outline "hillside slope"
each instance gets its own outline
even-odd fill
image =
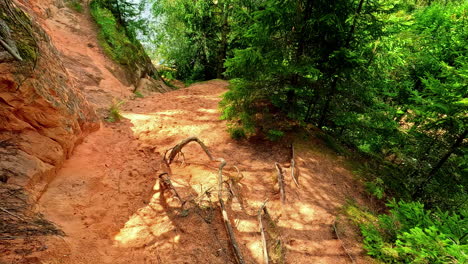
[[[225,130],[225,122],[219,120],[218,103],[220,95],[225,92],[227,83],[223,81],[209,81],[180,90],[129,101],[125,105],[123,111],[124,121],[105,126],[88,137],[76,150],[72,158],[68,160],[39,203],[46,217],[59,225],[67,235],[64,239],[50,238],[48,242],[50,250],[35,254],[36,259],[64,263],[235,263],[216,203],[217,164],[209,161],[197,144],[189,144],[184,150],[184,163],[182,157],[172,166],[172,181],[180,196],[185,200],[195,199],[198,204],[188,204],[181,210],[179,201],[170,193],[160,188],[158,176],[163,170],[161,166],[162,154],[183,139],[194,135],[203,140],[215,157],[224,157],[227,162],[225,177],[236,176],[235,164],[244,176],[235,186],[237,195],[226,202],[239,244],[247,263],[262,263],[262,253],[257,218],[257,210],[265,199],[269,199],[267,206],[273,222],[269,224],[269,244],[282,243],[282,250],[275,252],[271,247],[270,252],[273,263],[281,263],[281,257],[287,263],[352,263],[333,231],[333,224],[341,206],[349,199],[361,200],[359,184],[354,180],[345,163],[316,138],[299,139],[294,143],[296,151],[296,166],[300,186],[296,188],[289,174],[289,147],[274,143],[239,141],[232,140]],[[275,161],[284,166],[286,192],[286,203],[282,206],[275,181]],[[360,247],[354,240],[346,240],[346,247],[357,263],[368,263]],[[211,195],[202,195],[208,190]]]
[[[67,8],[68,1],[22,1],[0,0],[0,38],[3,42],[0,46],[0,210],[0,259],[10,256],[21,258],[23,251],[30,252],[38,242],[35,238],[39,235],[59,232],[34,210],[35,204],[66,159],[71,156],[75,148],[90,133],[99,129],[102,118],[106,117],[111,104],[134,97],[132,92],[136,87],[147,93],[156,92],[163,92],[171,90],[160,81],[147,76],[139,77],[142,71],[132,73],[107,58],[99,46],[97,38],[97,29],[86,8],[82,14]],[[129,80],[129,76],[138,76],[137,81]]]

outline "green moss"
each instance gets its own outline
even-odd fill
[[[348,200],[346,204],[342,207],[343,212],[354,224],[359,225],[368,224],[377,222],[378,218],[375,215],[368,211],[358,206],[354,201]]]
[[[83,11],[84,10],[81,2],[76,0],[71,0],[67,1],[67,6],[71,9],[77,12],[82,13]]]
[[[37,56],[36,47],[31,44],[30,43],[30,42],[26,40],[21,40],[23,41],[18,41],[16,42],[17,44],[18,51],[21,57],[25,60],[31,60],[33,61],[37,59]]]
[[[100,45],[108,56],[120,64],[125,65],[136,65],[145,60],[146,53],[140,44],[130,39],[127,35],[124,27],[118,23],[112,12],[108,9],[102,6],[99,1],[93,0],[90,4],[90,10],[91,14],[99,28],[98,40]]]
[[[27,15],[19,9],[14,9],[15,16],[9,14],[4,12],[0,12],[0,18],[5,21],[9,28],[11,32],[11,38],[15,41],[18,52],[22,59],[26,61],[33,61],[37,59],[37,44],[33,37],[34,31],[31,25],[31,21]]]

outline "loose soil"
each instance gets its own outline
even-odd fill
[[[296,162],[300,187],[296,187],[290,176],[288,166],[290,155],[289,147],[279,144],[264,142],[235,141],[228,136],[225,122],[219,119],[218,103],[227,86],[225,81],[210,81],[172,92],[128,101],[122,111],[123,121],[104,125],[99,131],[89,136],[75,151],[40,200],[40,206],[46,217],[59,225],[67,235],[62,239],[51,239],[54,246],[37,257],[46,263],[234,263],[234,259],[215,199],[207,200],[198,207],[188,205],[187,210],[181,210],[179,202],[168,193],[163,194],[157,179],[161,170],[161,158],[165,151],[189,136],[198,136],[216,156],[227,159],[226,176],[238,176],[233,165],[239,168],[243,176],[238,185],[239,197],[228,201],[227,205],[240,247],[248,263],[261,263],[262,250],[257,218],[257,211],[265,199],[269,199],[267,206],[272,218],[270,225],[272,237],[282,241],[283,249],[269,254],[284,255],[285,263],[352,263],[333,231],[333,223],[346,199],[358,199],[359,187],[341,159],[314,138],[300,139],[295,142]],[[197,144],[190,144],[183,149],[184,155],[172,165],[173,183],[182,197],[187,200],[200,196],[208,190],[213,196],[216,192],[217,163],[209,160]],[[281,205],[276,179],[275,161],[285,166],[286,203]],[[358,244],[352,241],[346,246],[357,262],[366,263]]]

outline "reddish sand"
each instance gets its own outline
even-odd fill
[[[133,100],[129,99],[131,88],[121,84],[111,73],[112,63],[104,56],[97,43],[94,25],[89,20],[89,15],[78,14],[65,9],[54,10],[53,18],[42,21],[58,49],[67,58],[66,67],[73,75],[87,97],[98,109],[105,110],[114,97],[127,99],[122,107],[123,121],[116,123],[104,123],[100,130],[90,135],[76,149],[39,201],[39,210],[66,232],[66,237],[47,237],[48,249],[35,253],[22,263],[54,263],[77,264],[114,263],[234,263],[234,259],[216,202],[216,176],[218,163],[210,161],[196,144],[190,144],[184,149],[185,163],[181,157],[172,165],[174,185],[184,200],[197,200],[199,208],[190,203],[182,212],[179,203],[169,192],[162,193],[157,180],[161,167],[161,154],[188,136],[198,136],[216,156],[228,160],[224,176],[236,176],[234,165],[240,169],[244,177],[238,184],[239,199],[229,199],[226,203],[237,238],[247,263],[262,263],[263,259],[256,211],[266,198],[270,199],[267,206],[272,218],[277,221],[274,232],[283,244],[286,263],[352,263],[339,240],[335,237],[332,225],[347,197],[359,200],[359,188],[346,168],[343,161],[316,140],[296,139],[295,144],[300,187],[295,186],[286,167],[290,157],[290,149],[277,143],[238,141],[232,140],[226,131],[226,123],[219,119],[218,103],[222,94],[226,91],[227,81],[212,81],[193,85],[188,88]],[[286,204],[281,206],[274,167],[275,161],[285,166]],[[346,247],[358,263],[367,263],[358,244],[354,239],[345,239]],[[39,12],[45,11],[51,1],[33,1]],[[208,191],[211,195],[202,195]]]
[[[296,141],[296,160],[299,173],[300,189],[295,186],[289,174],[289,169],[285,168],[286,204],[282,206],[274,180],[275,176],[274,163],[279,162],[287,165],[290,150],[276,144],[231,140],[226,130],[225,122],[219,120],[218,102],[227,85],[224,81],[210,81],[172,92],[129,101],[124,106],[123,115],[126,119],[119,123],[105,125],[97,132],[89,136],[82,145],[78,146],[40,201],[40,206],[46,217],[59,225],[67,235],[62,239],[51,239],[52,247],[38,257],[46,263],[235,263],[216,203],[215,195],[211,197],[213,211],[209,205],[202,212],[189,205],[189,212],[181,212],[179,203],[168,193],[162,196],[157,180],[162,153],[186,137],[196,136],[203,140],[216,157],[222,157],[227,160],[226,175],[236,175],[233,165],[238,166],[244,177],[240,182],[239,187],[243,202],[241,207],[239,200],[228,201],[227,205],[238,240],[247,263],[262,263],[262,252],[257,217],[257,211],[262,202],[268,197],[268,208],[273,219],[277,219],[277,230],[284,244],[286,263],[352,263],[335,236],[332,225],[339,208],[345,202],[345,198],[352,198],[359,189],[339,158],[327,152],[320,142]],[[173,164],[173,183],[184,199],[194,198],[209,189],[216,194],[217,162],[210,162],[198,145],[193,143],[184,148],[185,164],[181,159]],[[364,263],[358,245],[347,246],[358,262]],[[213,220],[209,224],[202,219],[209,218],[212,213]]]

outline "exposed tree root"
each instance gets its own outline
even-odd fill
[[[282,240],[280,232],[278,228],[277,223],[278,219],[274,220],[269,213],[266,206],[262,206],[263,214],[262,221],[264,220],[266,222],[266,226],[264,226],[265,238],[268,254],[268,259],[269,263],[280,264],[284,264],[285,251]]]
[[[297,180],[295,176],[295,157],[294,144],[291,144],[292,155],[291,156],[291,176],[293,180],[297,187],[299,187],[298,181]]]
[[[166,151],[163,158],[163,162],[166,166],[168,170],[158,175],[161,180],[162,187],[167,189],[171,189],[176,197],[181,201],[183,207],[185,203],[176,190],[172,184],[170,180],[171,173],[170,165],[178,154],[182,152],[182,148],[192,141],[196,142],[200,145],[211,161],[219,161],[220,163],[218,171],[218,198],[222,217],[226,231],[229,237],[230,242],[234,252],[234,255],[238,264],[245,264],[245,262],[236,239],[235,235],[226,210],[222,195],[223,193],[223,169],[226,165],[226,161],[222,158],[214,159],[212,155],[209,150],[203,142],[196,137],[190,137],[183,140],[172,148]],[[231,192],[234,193],[231,187],[230,185]],[[241,172],[236,168],[239,174]]]
[[[167,165],[170,165],[178,153],[181,152],[182,148],[189,143],[194,141],[198,143],[200,145],[211,161],[215,161],[215,160],[210,152],[204,143],[196,137],[190,137],[183,140],[172,148],[169,153],[169,157],[166,158],[166,156],[167,150],[164,156],[164,160]]]
[[[280,198],[282,203],[284,204],[286,200],[285,193],[284,183],[284,179],[283,172],[280,165],[276,161],[275,166],[277,171],[278,177],[278,181],[280,192]]]
[[[269,259],[267,243],[266,239],[265,232],[262,219],[262,213],[265,208],[266,208],[266,204],[268,200],[268,198],[262,205],[259,209],[258,212],[259,229],[261,233],[262,242],[263,252],[264,263],[267,264],[269,264]]]
[[[228,174],[228,179],[226,182],[229,188],[230,194],[231,192],[232,197],[236,198],[239,202],[240,203],[242,203],[242,199],[240,193],[237,191],[236,184],[238,182],[243,178],[242,174],[241,174],[239,169],[235,166],[232,166],[237,170],[237,174],[238,173],[236,177],[230,176]]]
[[[222,197],[223,187],[223,178],[222,171],[226,164],[226,162],[224,159],[220,158],[220,164],[218,174],[218,198],[220,205],[221,212],[226,231],[227,231],[236,259],[237,263],[240,264],[244,264],[245,262],[235,237],[232,226],[229,219]]]
[[[354,259],[345,246],[342,240],[339,235],[336,225],[336,218],[333,222],[333,226],[334,232],[338,240],[340,240],[341,245],[343,249],[350,259],[353,264],[356,263]]]
[[[185,204],[187,202],[183,200],[173,185],[171,181],[169,173],[165,172],[159,175],[160,183],[161,188],[164,190],[164,189],[168,189],[172,191],[175,197],[177,197],[181,204],[182,210]]]

